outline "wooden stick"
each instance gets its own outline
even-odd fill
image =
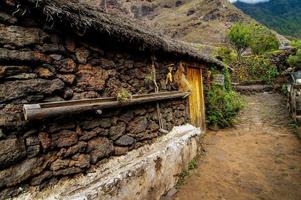
[[[90,99],[70,101],[55,102],[51,103],[33,104],[28,104],[23,106],[24,114],[26,120],[31,120],[42,119],[62,115],[74,114],[79,113],[86,111],[93,110],[101,110],[107,108],[115,108],[127,106],[143,104],[144,103],[160,101],[171,99],[179,98],[183,98],[185,96],[190,93],[182,92],[165,92],[161,93],[142,95],[134,95],[131,101],[124,102],[120,102],[115,99],[117,98],[104,98]]]

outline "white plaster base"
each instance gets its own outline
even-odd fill
[[[39,192],[26,193],[18,197],[18,199],[44,199],[53,200],[57,199],[76,200],[94,199],[101,200],[154,200],[158,199],[172,188],[174,187],[178,179],[178,175],[186,168],[188,164],[198,153],[201,130],[190,125],[176,127],[168,134],[158,139],[154,144],[145,146],[136,150],[130,152],[123,156],[111,158],[109,161],[103,164],[94,172],[71,179],[59,182],[55,187],[45,189]]]

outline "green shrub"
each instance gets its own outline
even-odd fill
[[[293,67],[296,68],[301,69],[301,40],[297,41],[293,41],[292,44],[293,47],[297,48],[297,50],[296,55],[292,55],[288,58],[288,62],[292,68]]]
[[[207,104],[206,111],[207,117],[207,121],[209,125],[217,126],[222,128],[232,126],[234,122],[236,116],[243,106],[243,103],[241,97],[235,92],[231,90],[226,90],[224,87],[220,86],[212,86],[207,93],[206,98]]]
[[[243,57],[243,59],[238,63],[236,63],[236,73],[232,75],[238,76],[233,78],[235,78],[240,82],[246,82],[255,80],[258,81],[262,81],[269,84],[273,83],[279,74],[279,72],[276,66],[271,64],[269,60],[266,56],[262,55],[263,56],[257,56],[251,55],[253,56]]]
[[[277,50],[279,49],[280,44],[275,34],[270,31],[270,30],[263,26],[258,24],[252,24],[251,27],[251,38],[249,42],[249,45],[254,55],[260,55],[270,51]]]

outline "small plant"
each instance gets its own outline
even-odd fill
[[[123,88],[117,92],[117,101],[123,103],[121,102],[126,102],[131,100],[132,98],[132,96],[129,91]]]
[[[198,164],[197,165],[197,161],[198,160],[194,159],[190,161],[188,165],[188,170],[191,170],[196,169]]]
[[[188,167],[187,171],[186,169],[181,172],[178,176],[179,177],[178,182],[177,182],[175,187],[178,189],[180,188],[180,186],[184,185],[186,178],[190,175],[190,171],[196,169],[197,167],[197,159],[195,158],[188,163]]]

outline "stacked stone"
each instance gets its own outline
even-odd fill
[[[155,103],[144,105],[103,111],[101,115],[94,112],[88,112],[77,115],[46,120],[29,122],[24,120],[22,108],[25,104],[114,96],[119,88],[124,88],[133,94],[140,94],[152,92],[153,88],[145,78],[151,73],[149,58],[111,51],[107,47],[100,48],[84,42],[76,36],[67,36],[62,33],[41,30],[36,22],[26,18],[18,19],[7,13],[0,12],[0,196],[5,197],[11,196],[21,192],[23,188],[31,185],[42,187],[55,182],[64,176],[87,172],[94,165],[108,157],[122,155],[131,150],[151,142],[160,135],[157,112]],[[169,130],[176,125],[181,125],[187,122],[186,100],[160,102],[164,128]],[[157,73],[158,83],[161,90],[176,90],[178,86],[174,85],[168,87],[164,84],[167,71],[166,65],[173,61],[163,61],[159,65]]]

